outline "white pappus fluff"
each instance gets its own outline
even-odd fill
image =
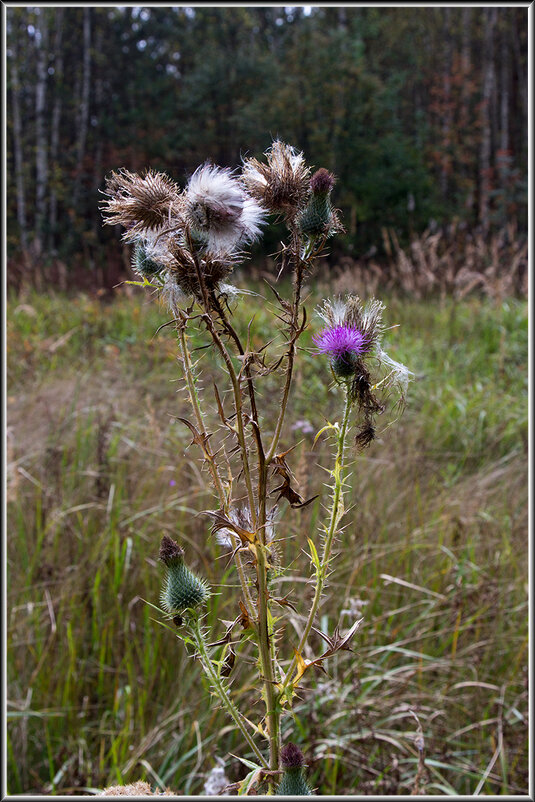
[[[187,219],[194,233],[204,240],[206,250],[215,256],[226,254],[242,245],[250,244],[257,239],[261,232],[261,226],[265,220],[265,213],[252,197],[248,195],[243,185],[230,169],[207,164],[198,167],[191,177],[185,190],[186,210]]]

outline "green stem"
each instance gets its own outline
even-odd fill
[[[230,699],[228,690],[223,684],[216,670],[208,653],[198,616],[194,616],[189,619],[187,623],[188,628],[195,642],[204,669],[209,678],[213,688],[225,709],[239,729],[260,763],[264,768],[268,767],[267,762],[254,742],[243,721],[238,710]]]
[[[275,679],[273,669],[275,660],[274,649],[274,633],[269,631],[268,609],[267,570],[265,552],[265,546],[258,544],[256,550],[258,586],[258,642],[261,668],[264,684],[266,712],[266,719],[270,748],[270,769],[276,771],[279,767],[280,741],[280,718],[279,695],[275,687]]]
[[[346,393],[346,400],[342,425],[340,428],[337,440],[337,452],[333,474],[334,478],[333,495],[329,524],[323,548],[320,566],[316,573],[316,583],[314,596],[303,632],[296,652],[301,655],[305,646],[317,612],[327,577],[333,542],[337,531],[340,518],[339,510],[343,497],[343,480],[342,475],[344,452],[352,404],[349,393]],[[297,659],[294,655],[283,683],[283,690],[291,683],[292,675],[297,664]]]

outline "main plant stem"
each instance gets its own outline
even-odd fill
[[[196,616],[188,622],[188,627],[193,638],[205,671],[212,683],[212,687],[220,700],[223,706],[240,730],[245,739],[254,753],[260,764],[267,769],[267,763],[253,740],[240,716],[239,712],[231,701],[228,690],[223,684],[221,679],[215,669],[207,650],[206,645],[198,617]]]
[[[196,423],[201,435],[205,434],[206,429],[202,410],[197,392],[193,367],[186,339],[186,321],[182,319],[177,326],[179,347],[188,391]],[[203,450],[208,466],[219,500],[222,509],[228,515],[229,500],[219,473],[215,457],[210,448],[208,441],[203,446]],[[235,557],[240,584],[244,598],[244,602],[249,613],[252,614],[254,605],[240,555],[237,551]],[[234,542],[234,548],[238,545]]]
[[[272,626],[270,621],[268,604],[269,596],[267,586],[267,570],[265,546],[259,543],[256,547],[258,585],[258,616],[257,629],[260,660],[263,681],[266,712],[266,722],[269,741],[269,764],[271,770],[278,770],[279,766],[280,744],[280,714],[278,696],[275,685],[274,666],[274,633],[270,630]]]

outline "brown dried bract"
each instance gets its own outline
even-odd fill
[[[183,204],[179,188],[167,175],[148,170],[144,176],[123,169],[117,172],[113,172],[106,182],[106,193],[110,196],[102,207],[105,223],[110,225],[121,224],[127,229],[124,235],[125,240],[132,240],[149,231],[159,228],[178,215]]]

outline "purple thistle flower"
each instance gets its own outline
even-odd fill
[[[358,358],[368,350],[369,343],[364,333],[354,326],[344,324],[327,327],[312,339],[318,348],[318,353],[324,353],[330,355],[333,371],[340,377],[348,377],[354,375],[358,362]]]

